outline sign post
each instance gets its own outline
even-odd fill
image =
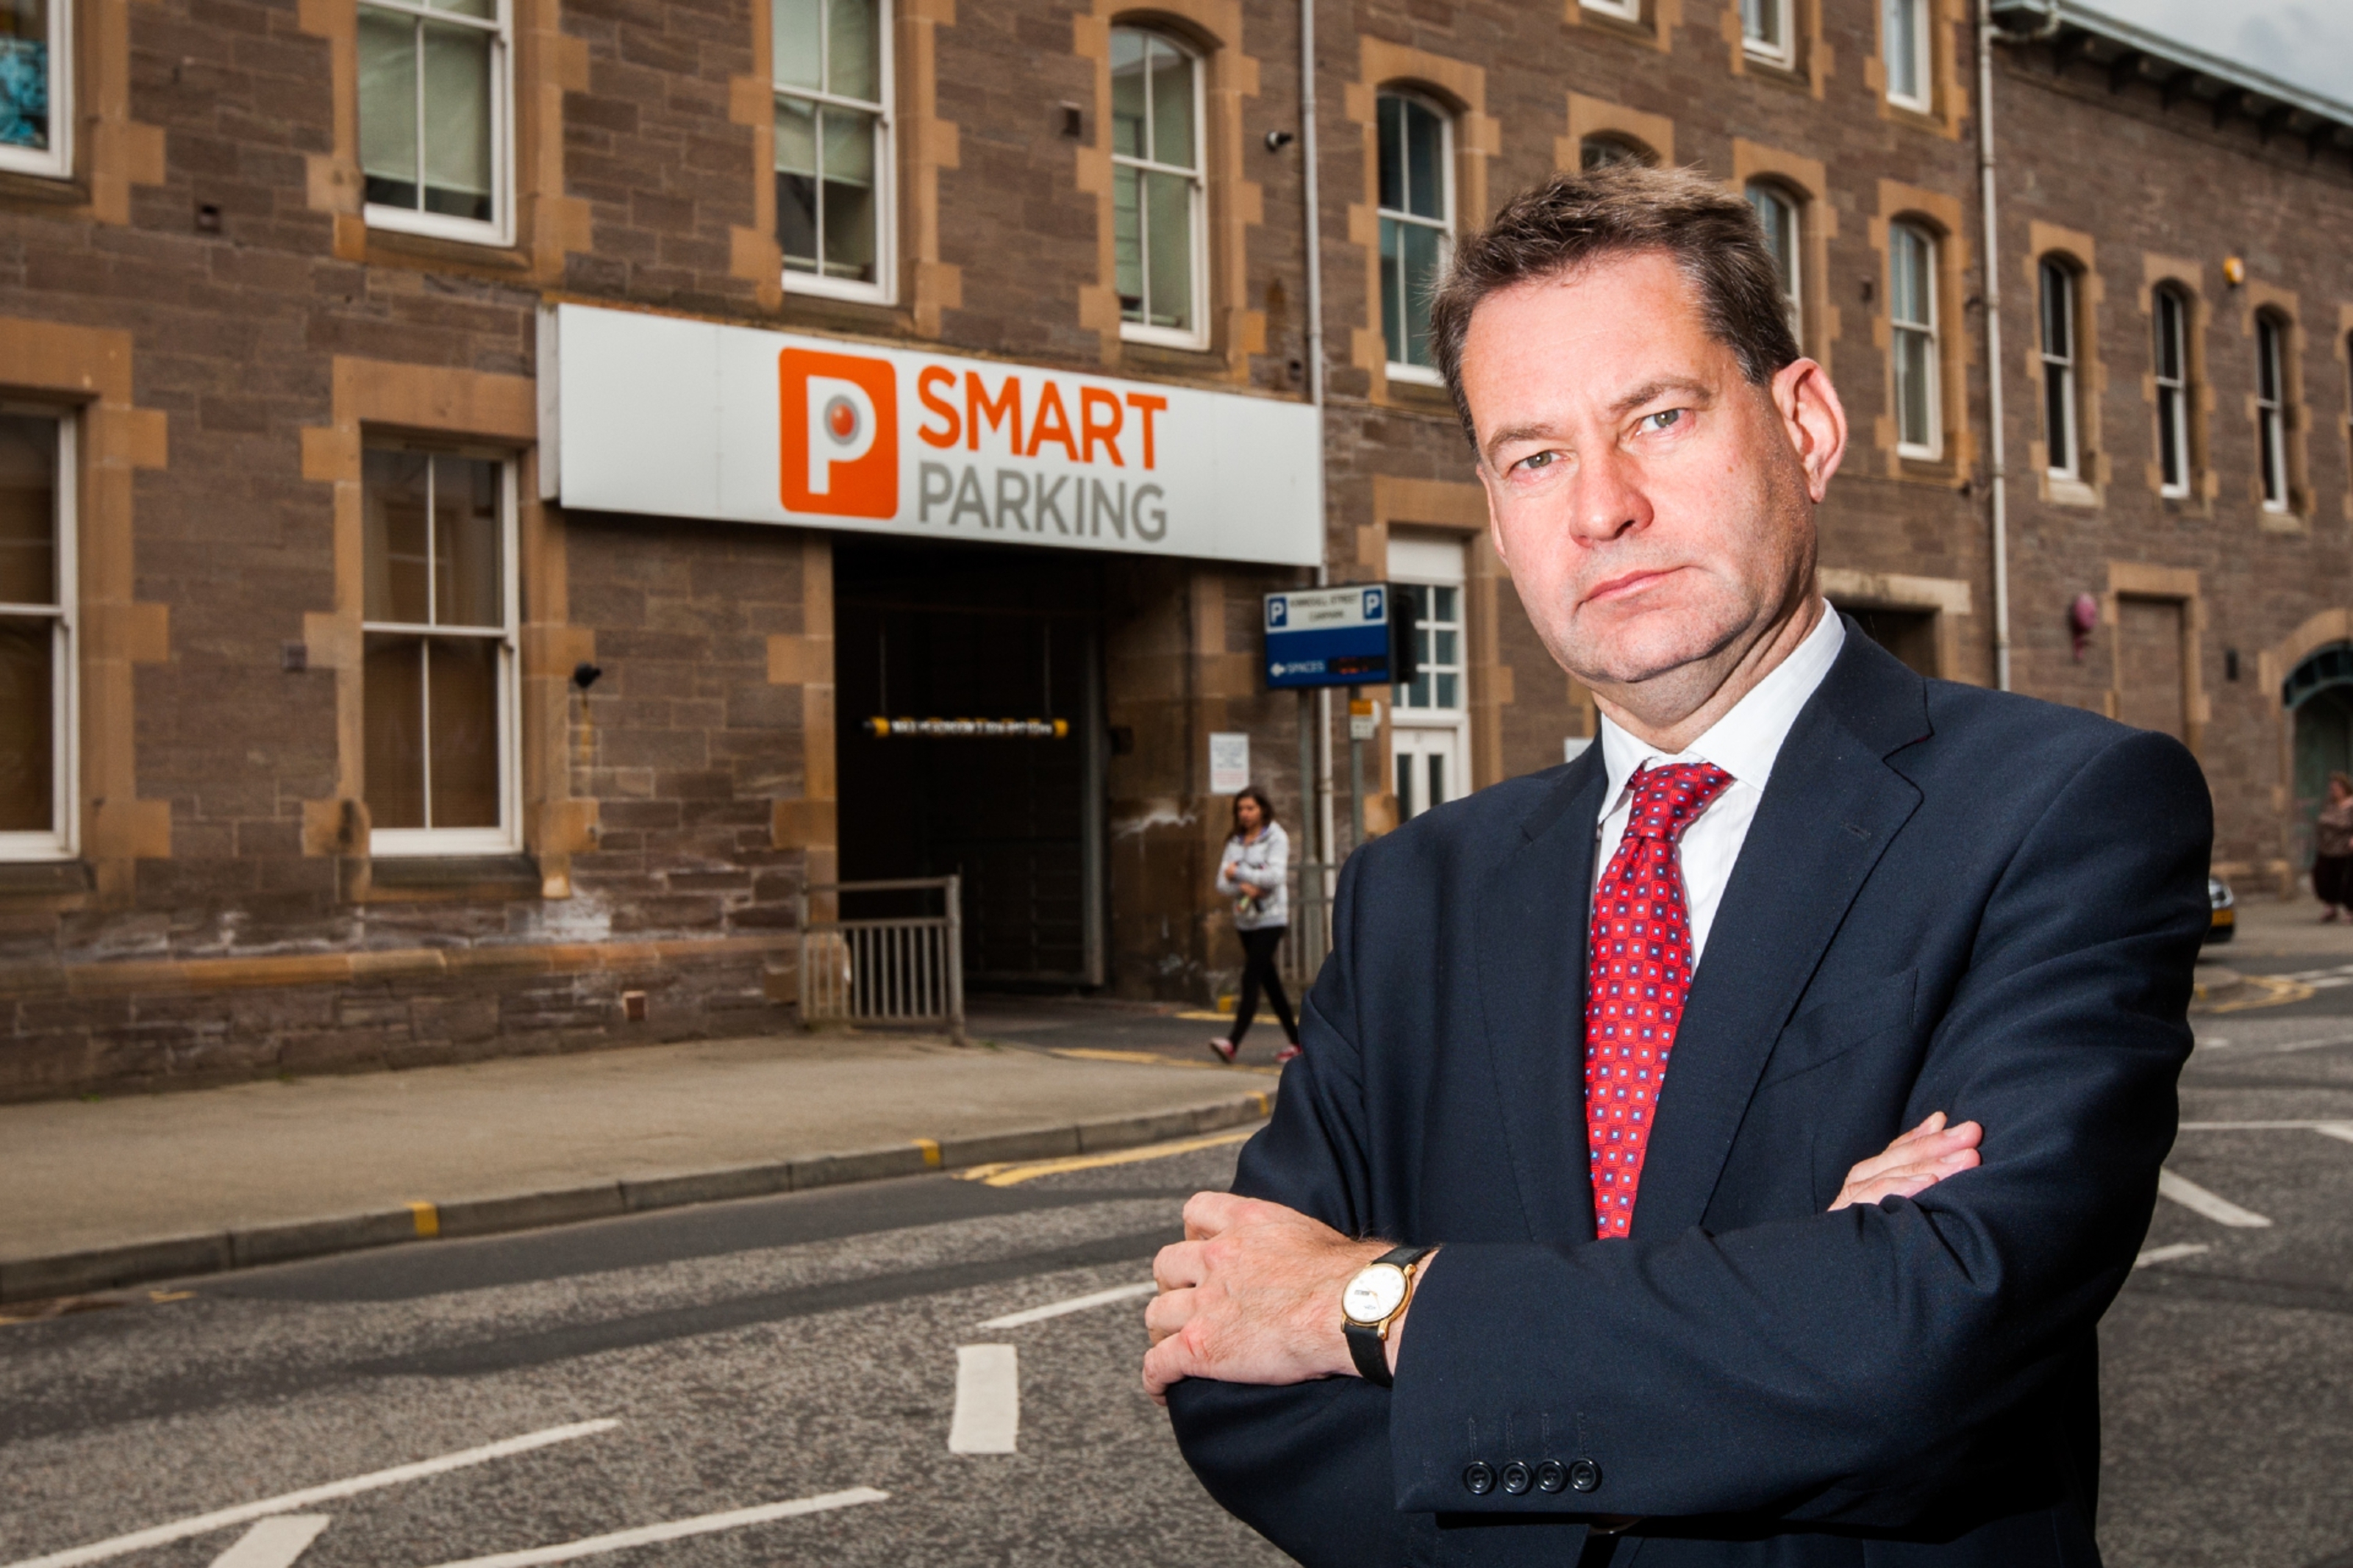
[[[1264,600],[1265,678],[1269,689],[1381,686],[1413,680],[1418,670],[1418,641],[1415,589],[1384,583],[1268,594]],[[1379,704],[1360,697],[1350,702],[1350,745],[1352,847],[1365,837],[1364,742],[1378,736]]]

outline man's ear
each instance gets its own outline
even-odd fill
[[[1825,370],[1816,362],[1801,357],[1777,373],[1770,386],[1772,397],[1794,451],[1806,474],[1810,499],[1818,505],[1823,500],[1830,481],[1841,462],[1848,437],[1848,426],[1842,405]]]

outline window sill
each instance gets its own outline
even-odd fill
[[[2045,475],[2045,499],[2052,504],[2097,510],[2105,503],[2097,488],[2078,479],[2056,475]]]
[[[515,241],[505,226],[496,222],[449,218],[369,203],[363,207],[363,218],[372,235],[397,235],[406,238],[437,241],[476,251],[495,251],[515,249]]]
[[[2294,510],[2274,510],[2266,508],[2258,511],[2258,525],[2262,531],[2278,534],[2302,534],[2308,531],[2308,523],[2304,516]]]
[[[38,174],[32,171],[0,168],[0,200],[26,202],[52,206],[85,206],[90,204],[90,192],[88,184],[69,175]]]
[[[1579,5],[1579,20],[1585,24],[1596,26],[1606,32],[1652,47],[1659,47],[1660,40],[1655,27],[1648,21],[1637,16],[1630,17],[1620,11],[1599,8],[1589,4]]]
[[[528,271],[535,263],[529,251],[518,246],[499,244],[492,240],[470,241],[396,228],[382,227],[371,223],[367,228],[367,262],[380,264],[435,263],[515,272]]]
[[[1225,368],[1221,358],[1206,347],[1184,347],[1166,344],[1154,340],[1123,339],[1123,368],[1139,368],[1162,374],[1192,377],[1213,374]]]
[[[893,310],[897,302],[889,290],[881,286],[824,279],[813,274],[786,269],[781,273],[781,289],[786,296]]]
[[[1141,326],[1123,321],[1120,331],[1120,340],[1125,346],[1164,349],[1181,353],[1210,353],[1210,344],[1205,336],[1171,330]]]
[[[544,885],[535,859],[526,855],[498,856],[379,857],[370,860],[366,889],[353,900],[361,903],[397,903],[476,901],[517,901],[542,898]]]
[[[0,860],[0,910],[73,909],[83,904],[94,889],[89,865],[79,859],[65,858],[51,860]]]

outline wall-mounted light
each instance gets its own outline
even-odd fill
[[[2223,259],[2221,269],[2227,283],[2232,287],[2241,286],[2245,280],[2247,273],[2244,261],[2240,257],[2232,256]]]
[[[1292,132],[1272,129],[1265,133],[1264,143],[1269,153],[1279,153],[1296,139]]]
[[[2087,592],[2076,595],[2070,605],[2067,617],[2072,637],[2073,659],[2078,663],[2084,662],[2090,637],[2099,620],[2099,605],[2095,598]]]
[[[572,683],[584,693],[596,682],[604,672],[599,667],[586,660],[576,664],[572,674]]]

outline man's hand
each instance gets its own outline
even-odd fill
[[[1143,1366],[1145,1391],[1161,1405],[1169,1384],[1194,1376],[1257,1384],[1287,1384],[1356,1370],[1342,1331],[1342,1295],[1347,1281],[1364,1266],[1391,1248],[1388,1241],[1355,1241],[1314,1219],[1276,1204],[1207,1191],[1190,1198],[1184,1210],[1187,1239],[1162,1249],[1154,1265],[1159,1291],[1145,1314],[1152,1343]]]
[[[1934,1112],[1915,1128],[1897,1137],[1881,1154],[1866,1159],[1852,1167],[1837,1199],[1830,1205],[1831,1213],[1856,1204],[1874,1204],[1888,1196],[1915,1196],[1946,1178],[1978,1165],[1982,1126],[1971,1121],[1947,1129],[1944,1111]]]

